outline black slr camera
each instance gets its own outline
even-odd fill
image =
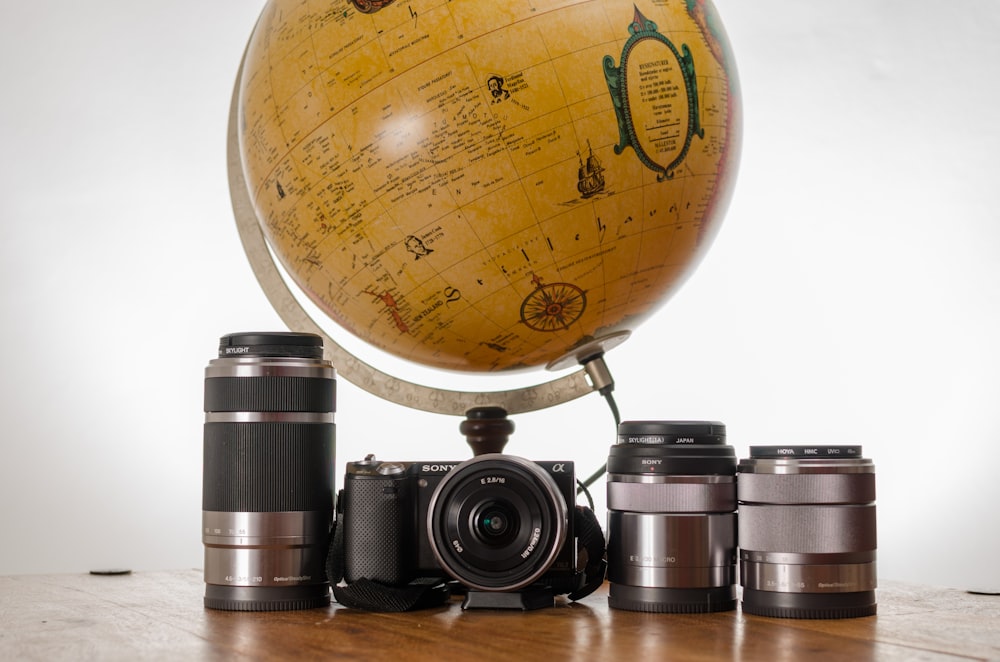
[[[533,462],[514,456],[492,452],[466,461],[424,462],[375,461],[374,456],[348,464],[338,509],[342,518],[343,572],[348,586],[362,579],[392,588],[435,577],[455,579],[469,589],[462,608],[482,607],[530,609],[552,605],[554,595],[567,594],[572,601],[591,593],[603,579],[604,540],[592,511],[575,506],[575,479],[573,462]]]

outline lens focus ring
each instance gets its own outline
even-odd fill
[[[612,510],[609,514],[609,527],[616,535],[609,537],[608,553],[617,563],[609,565],[608,575],[609,581],[640,586],[664,586],[678,588],[720,585],[715,583],[702,583],[701,573],[707,569],[722,568],[727,570],[728,583],[732,583],[735,575],[736,517],[734,513],[704,516],[623,513]],[[650,569],[669,569],[679,577],[690,571],[690,576],[664,584],[650,573]]]
[[[785,504],[848,504],[871,503],[875,501],[875,477],[873,473],[827,474],[798,474],[792,475],[745,473],[740,476],[739,490],[741,501],[752,503]]]
[[[870,550],[876,548],[875,505],[845,506],[763,506],[742,504],[739,513],[739,539],[741,548],[756,551],[767,551],[791,553],[834,553]]]
[[[335,381],[329,378],[281,377],[219,377],[205,379],[205,412],[262,411],[285,411],[330,412],[334,410],[335,394]]]
[[[613,510],[649,513],[716,513],[731,512],[736,509],[735,480],[733,476],[658,476],[656,481],[633,482],[628,480],[631,476],[609,475],[607,486],[607,498],[608,508]]]

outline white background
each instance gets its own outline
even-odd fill
[[[680,293],[608,358],[624,418],[702,418],[723,420],[741,457],[752,443],[861,443],[878,468],[880,577],[968,588],[1000,588],[997,453],[1000,436],[1000,285],[997,160],[1000,149],[1000,5],[990,0],[947,3],[925,0],[811,2],[718,0],[736,54],[744,94],[745,138],[737,190],[716,244]],[[74,572],[116,566],[138,570],[200,567],[202,372],[224,332],[282,328],[251,274],[232,219],[225,166],[225,135],[231,88],[242,50],[263,4],[260,0],[175,0],[171,2],[41,0],[0,3],[0,348],[0,573]],[[338,467],[371,451],[386,459],[462,459],[468,454],[455,419],[389,405],[339,380]],[[610,414],[596,394],[558,408],[515,417],[518,429],[507,451],[539,459],[573,459],[584,474],[601,464],[614,437]],[[513,385],[549,379],[539,372]]]

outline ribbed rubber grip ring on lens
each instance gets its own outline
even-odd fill
[[[242,423],[209,423],[204,426],[203,510],[226,512],[246,512],[323,511],[332,509],[335,429],[333,424]]]
[[[206,412],[335,412],[336,380],[326,378],[287,377],[218,377],[205,379],[204,408]]]
[[[824,505],[802,506],[759,505],[741,504],[739,508],[738,529],[738,538],[741,549],[762,552],[802,554],[821,553],[846,553],[870,551],[877,549],[876,509],[874,504],[833,506]]]

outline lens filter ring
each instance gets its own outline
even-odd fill
[[[319,335],[310,333],[288,332],[242,332],[228,334],[220,338],[219,349],[219,358],[247,356],[262,357],[295,357],[313,359],[321,359],[323,355],[323,341]]]
[[[536,464],[518,457],[500,454],[485,454],[460,464],[445,477],[432,495],[428,508],[427,530],[431,549],[440,566],[451,576],[469,587],[486,591],[510,591],[522,588],[538,581],[550,567],[566,542],[569,512],[565,500],[551,476]]]

